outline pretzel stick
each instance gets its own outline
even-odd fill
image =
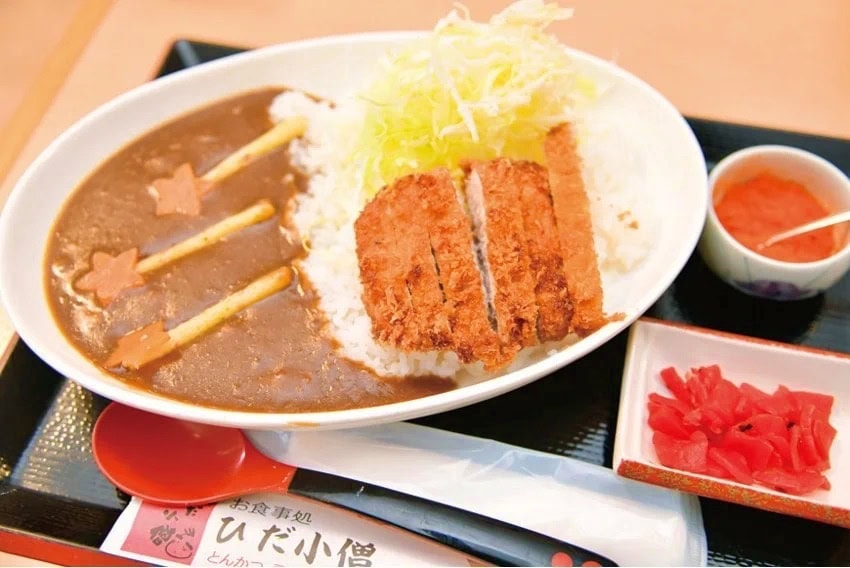
[[[190,343],[197,338],[223,323],[235,314],[275,293],[284,289],[291,283],[293,275],[292,269],[288,267],[281,267],[255,280],[240,290],[234,293],[170,330],[165,331],[162,320],[130,333],[118,340],[118,346],[110,355],[104,364],[108,368],[118,365],[135,370],[146,364]]]
[[[269,200],[263,199],[252,206],[217,223],[192,236],[165,249],[140,260],[136,266],[137,273],[142,274],[153,271],[192,253],[214,244],[233,233],[270,218],[276,210]]]
[[[203,181],[215,183],[229,176],[241,168],[245,162],[252,158],[259,157],[303,134],[307,126],[307,120],[301,117],[295,117],[281,121],[263,134],[231,154],[202,176]]]
[[[281,267],[252,282],[244,288],[230,295],[174,328],[167,332],[177,348],[189,343],[245,308],[287,287],[292,282],[292,270],[288,267]]]

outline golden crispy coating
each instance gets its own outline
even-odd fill
[[[530,258],[529,265],[535,285],[534,291],[538,310],[537,331],[539,340],[543,342],[563,339],[569,332],[573,309],[568,289],[558,237],[558,232],[550,192],[548,173],[545,168],[536,163],[524,161],[514,161],[513,166],[514,185],[518,190],[527,250]]]
[[[603,311],[603,294],[594,243],[589,202],[583,183],[581,158],[578,154],[572,130],[569,124],[564,124],[552,129],[546,137],[544,148],[549,174],[552,198],[567,281],[574,308],[572,327],[580,335],[588,335],[606,323]]]
[[[512,356],[522,348],[537,343],[536,323],[537,319],[537,309],[534,290],[535,286],[530,269],[530,260],[526,246],[522,216],[513,177],[513,169],[510,159],[497,159],[486,162],[473,162],[470,166],[470,177],[467,184],[467,198],[470,203],[470,213],[474,216],[483,216],[483,229],[486,236],[485,250],[491,279],[492,301],[495,313],[499,338],[505,356]],[[476,174],[480,182],[480,206],[472,205],[478,201]]]
[[[530,161],[514,161],[504,158],[465,164],[465,204],[459,198],[451,175],[446,168],[402,177],[381,191],[366,207],[354,225],[366,307],[376,340],[406,351],[453,350],[465,364],[480,360],[489,371],[507,365],[522,348],[544,342],[561,340],[571,332],[588,335],[606,323],[588,199],[582,179],[581,162],[569,125],[561,125],[548,133],[544,146],[548,169]]]
[[[454,345],[446,307],[429,238],[429,230],[432,220],[425,209],[423,196],[429,192],[436,183],[434,176],[427,174],[406,176],[399,179],[388,188],[390,209],[387,213],[395,226],[396,241],[394,245],[398,250],[405,270],[404,275],[413,306],[411,327],[417,331],[407,341],[416,351],[441,350],[451,350]]]
[[[411,337],[412,315],[413,308],[410,295],[405,282],[404,255],[396,246],[395,222],[389,214],[390,200],[387,194],[382,192],[366,205],[355,223],[356,248],[360,266],[360,277],[363,287],[363,301],[367,312],[371,319],[373,336],[380,342],[403,346],[407,343],[405,338]]]
[[[497,367],[502,361],[496,335],[489,323],[481,276],[474,257],[473,239],[470,223],[460,204],[449,172],[443,168],[431,172],[423,194],[428,218],[430,242],[438,269],[455,343],[455,351],[464,363],[481,360],[487,369]]]

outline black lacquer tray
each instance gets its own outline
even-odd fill
[[[58,375],[19,342],[0,378],[0,531],[92,548],[98,547],[128,500],[99,474],[89,451],[90,428],[106,401]],[[604,346],[557,373],[515,391],[476,405],[415,421],[419,423],[563,455],[610,467],[627,331]],[[850,353],[850,275],[820,297],[793,303],[780,303],[743,296],[717,279],[695,253],[677,279],[647,313],[653,317],[744,334]],[[709,548],[710,565],[850,565],[850,530],[707,499],[701,500]],[[751,145],[769,143],[786,144],[814,151],[850,174],[850,141],[688,118],[710,167],[729,152]],[[235,48],[188,41],[176,41],[161,69],[161,75],[241,51]]]

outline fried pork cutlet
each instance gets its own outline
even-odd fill
[[[535,286],[530,269],[530,259],[526,245],[523,216],[518,205],[519,199],[511,161],[507,159],[497,159],[486,162],[474,162],[469,164],[466,188],[467,201],[480,251],[480,261],[485,280],[485,288],[489,290],[503,355],[511,357],[522,348],[537,343],[537,308],[534,290]]]
[[[436,263],[448,311],[456,352],[463,363],[482,360],[486,368],[494,368],[502,362],[497,336],[489,324],[482,278],[475,259],[471,225],[459,201],[451,176],[447,169],[437,169],[428,176],[422,176],[423,188],[422,197],[426,205],[423,215],[427,216],[430,243]]]
[[[526,245],[529,257],[529,266],[535,286],[534,290],[538,311],[537,334],[540,341],[544,342],[562,339],[569,333],[573,310],[567,284],[550,190],[547,170],[539,164],[527,161],[513,161],[513,179],[518,192]]]
[[[416,337],[412,328],[412,301],[405,282],[403,252],[396,248],[395,222],[389,214],[392,198],[389,193],[381,193],[365,206],[355,223],[356,248],[360,267],[360,276],[363,287],[363,302],[372,323],[372,332],[377,341],[398,346],[403,349],[414,349],[416,344],[410,340]]]
[[[418,332],[418,350],[450,350],[454,344],[446,306],[429,238],[430,217],[422,214],[423,197],[435,184],[434,176],[426,174],[401,177],[389,190],[393,198],[389,214],[396,228],[396,241],[394,245],[401,252],[405,270],[405,281],[412,300],[413,307],[412,320],[413,326]]]
[[[582,177],[582,165],[570,124],[562,124],[552,129],[545,139],[544,148],[549,174],[551,193],[569,292],[573,302],[574,312],[571,323],[574,331],[583,336],[591,333],[607,322],[603,312],[603,293],[594,242],[589,203]]]
[[[605,324],[601,280],[596,257],[589,205],[582,178],[581,163],[569,124],[554,128],[546,137],[544,148],[548,169],[530,161],[515,161],[504,158],[466,163],[465,208],[447,168],[405,176],[385,188],[367,205],[354,225],[364,293],[363,300],[377,341],[408,351],[453,350],[464,363],[483,361],[486,370],[494,370],[511,362],[522,348],[544,342],[561,340],[572,332],[585,336]]]
[[[399,179],[369,203],[355,223],[355,233],[364,291],[364,304],[373,324],[373,334],[381,341],[396,345],[406,351],[446,350],[452,348],[453,342],[447,313],[428,237],[427,221],[420,213],[423,175],[410,175]]]

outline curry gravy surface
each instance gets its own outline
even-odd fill
[[[202,213],[195,218],[181,215],[155,216],[155,204],[146,187],[155,179],[170,176],[182,163],[190,162],[198,176],[271,127],[266,108],[282,89],[268,88],[238,95],[188,113],[140,137],[102,164],[70,197],[56,222],[46,256],[45,283],[55,320],[72,343],[88,358],[98,364],[105,360],[121,336],[161,319],[168,330],[275,268],[289,264],[304,252],[292,228],[282,227],[284,207],[302,187],[297,173],[291,168],[285,147],[252,162],[220,183],[202,198]],[[314,292],[304,278],[297,275],[290,287],[246,309],[181,350],[143,367],[138,373],[110,371],[135,386],[201,405],[243,410],[298,412],[372,406],[425,396],[455,388],[451,380],[431,378],[384,379],[336,354],[333,339],[325,336],[325,321]],[[159,251],[263,199],[271,199],[278,211],[271,219],[238,232],[223,241],[145,275],[145,286],[126,290],[103,309],[90,292],[78,293],[72,284],[90,269],[91,254],[98,250],[114,255],[138,246],[140,259]]]

